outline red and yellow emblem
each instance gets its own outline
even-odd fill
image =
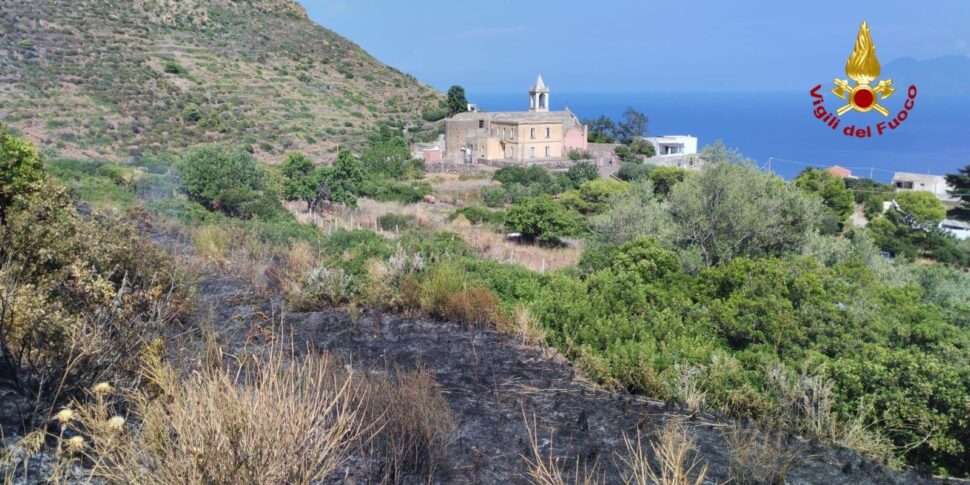
[[[834,79],[835,88],[831,92],[849,103],[836,110],[839,117],[852,109],[864,113],[874,109],[886,117],[890,112],[878,102],[887,98],[895,92],[891,79],[880,80],[874,88],[869,84],[879,77],[881,69],[867,23],[863,20],[858,34],[854,49],[846,64],[846,76],[857,83],[853,88],[848,80]]]

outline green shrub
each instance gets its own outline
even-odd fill
[[[378,226],[383,230],[388,231],[399,231],[408,229],[415,225],[416,221],[414,215],[406,214],[386,213],[378,218],[377,221]]]
[[[555,241],[564,237],[574,234],[578,226],[578,220],[561,205],[554,201],[548,196],[540,196],[515,203],[506,211],[505,224],[510,231],[520,233],[525,238],[530,240]]]
[[[688,174],[687,170],[677,167],[666,167],[660,166],[649,172],[648,178],[653,184],[654,190],[657,195],[664,198],[668,197],[675,185],[683,181],[687,178]]]
[[[503,187],[485,187],[482,192],[482,199],[486,206],[494,208],[503,206],[510,201],[509,192]]]
[[[368,178],[364,179],[360,191],[360,195],[376,200],[383,201],[392,201],[407,204],[419,202],[423,200],[425,196],[432,193],[432,189],[431,185],[423,181],[418,181],[400,182],[387,179]]]
[[[543,167],[536,165],[525,167],[514,165],[501,168],[493,174],[493,180],[500,182],[504,185],[519,184],[526,186],[536,185],[553,191],[557,184],[549,171]]]
[[[202,118],[202,114],[198,105],[194,103],[188,103],[183,109],[181,115],[182,120],[187,123],[194,123],[199,122]]]
[[[449,216],[449,220],[453,220],[460,216],[462,216],[471,223],[476,225],[485,223],[492,224],[504,224],[504,213],[500,211],[494,211],[478,206],[470,206],[464,208],[458,209],[452,212]]]
[[[580,162],[570,167],[565,174],[570,187],[574,188],[578,188],[585,182],[595,180],[599,178],[599,170],[595,165],[589,162]]]
[[[329,265],[345,269],[352,276],[363,275],[366,261],[370,259],[376,259],[385,260],[393,254],[392,247],[386,239],[371,230],[339,230],[326,237],[323,243],[323,251]]]
[[[39,190],[40,184],[44,177],[44,163],[36,148],[28,142],[16,137],[7,129],[6,125],[0,125],[0,224],[4,219],[6,213],[17,198],[29,195]]]
[[[567,158],[572,161],[587,160],[592,158],[592,155],[588,152],[573,149],[567,152]]]
[[[611,198],[629,191],[631,187],[629,183],[610,179],[594,179],[582,183],[578,190],[572,190],[562,194],[558,201],[564,206],[586,215],[601,213],[608,208]]]
[[[0,364],[5,377],[20,391],[38,400],[38,411],[61,404],[96,382],[108,380],[117,386],[131,388],[138,379],[140,352],[147,342],[160,335],[171,319],[178,317],[178,292],[168,293],[178,285],[174,266],[153,243],[139,236],[134,228],[109,217],[86,217],[79,214],[66,190],[43,173],[43,162],[32,145],[0,130],[0,209],[4,210],[0,222]]]
[[[657,167],[656,165],[640,163],[627,162],[623,162],[619,170],[617,171],[616,176],[622,180],[630,182],[648,179],[650,175]]]
[[[227,198],[237,206],[245,201],[256,199],[255,194],[264,187],[264,173],[256,164],[255,160],[249,153],[242,151],[232,151],[216,146],[207,146],[191,150],[177,162],[176,166],[180,176],[181,182],[187,193],[192,199],[212,209],[219,209],[223,204],[222,198]]]
[[[457,234],[444,231],[431,231],[420,228],[414,228],[403,234],[398,240],[399,247],[406,253],[419,256],[426,262],[433,263],[453,258],[477,255],[477,251],[471,247]]]
[[[370,175],[397,180],[420,177],[424,172],[424,165],[423,160],[413,158],[408,143],[402,136],[386,134],[375,136],[361,156],[361,165],[363,170]]]
[[[448,114],[448,108],[433,108],[423,111],[421,115],[422,119],[428,122],[435,122],[445,118]]]

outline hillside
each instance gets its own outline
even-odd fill
[[[261,160],[278,160],[285,151],[296,150],[324,157],[338,145],[357,142],[380,121],[405,127],[425,109],[437,106],[443,95],[405,74],[381,63],[353,43],[310,21],[301,6],[290,0],[97,0],[6,0],[0,3],[0,118],[42,145],[68,155],[129,159],[148,153],[177,151],[199,143],[227,141],[249,143]]]

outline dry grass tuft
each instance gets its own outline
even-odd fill
[[[768,370],[766,386],[778,404],[771,423],[776,427],[794,431],[826,443],[834,443],[860,452],[885,463],[894,460],[894,449],[891,442],[870,429],[868,418],[872,410],[871,403],[861,405],[856,416],[847,421],[841,418],[833,409],[834,400],[834,381],[824,378],[824,368],[810,369],[807,364],[798,374],[790,373],[780,366]]]
[[[191,229],[189,233],[190,240],[195,253],[202,257],[218,262],[224,261],[230,248],[230,236],[226,230],[216,225],[203,225]]]
[[[571,473],[564,464],[562,459],[555,457],[552,450],[552,437],[551,433],[547,444],[549,451],[544,454],[541,449],[543,446],[538,435],[538,425],[535,417],[530,421],[526,415],[525,419],[530,447],[530,456],[523,456],[528,469],[528,477],[531,483],[538,485],[594,485],[602,483],[602,478],[598,476],[595,465],[591,468],[581,465],[578,458]]]
[[[422,477],[430,483],[437,468],[446,458],[447,447],[451,441],[455,425],[449,406],[433,377],[424,371],[401,372],[397,370],[390,375],[368,375],[361,384],[361,417],[375,432],[364,444],[366,453],[381,464],[383,482],[388,483],[399,483],[404,476],[415,475]]]
[[[642,444],[642,437],[638,434],[635,441],[624,435],[626,456],[619,456],[619,462],[625,467],[624,482],[629,485],[703,485],[707,472],[707,464],[702,462],[696,451],[695,443],[682,419],[683,418],[670,418],[657,432],[650,444],[650,448],[657,461],[657,466],[652,465]]]
[[[499,330],[510,333],[517,336],[527,345],[536,346],[544,344],[546,336],[545,332],[541,327],[537,319],[529,312],[528,308],[523,306],[519,306],[514,309],[513,317],[509,320],[507,325]]]
[[[730,472],[732,482],[740,484],[773,484],[784,483],[785,478],[796,463],[798,455],[801,450],[801,446],[789,446],[780,434],[762,430],[757,428],[745,429],[738,427],[732,427],[724,435],[731,461]]]
[[[277,350],[261,360],[252,359],[235,374],[223,369],[202,371],[175,383],[163,378],[155,381],[165,384],[160,397],[154,398],[142,393],[130,397],[131,421],[140,423],[118,432],[119,420],[113,419],[117,404],[102,396],[94,396],[92,404],[81,408],[79,431],[89,437],[93,476],[117,483],[194,484],[199,483],[313,483],[324,479],[343,463],[351,444],[365,431],[355,406],[354,387],[350,378],[330,357],[317,355],[297,359]],[[165,370],[155,369],[154,375],[165,375]]]
[[[470,327],[482,328],[491,327],[502,328],[507,326],[507,319],[501,310],[501,300],[490,290],[486,288],[469,288],[464,290],[449,292],[445,295],[441,310],[441,316],[449,321],[461,322]]]

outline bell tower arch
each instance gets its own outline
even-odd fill
[[[529,111],[536,112],[549,112],[549,89],[545,84],[540,74],[538,75],[535,84],[530,89],[530,106]]]

